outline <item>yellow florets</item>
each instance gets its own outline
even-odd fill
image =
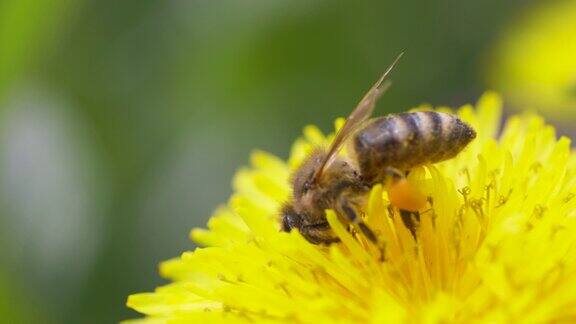
[[[477,130],[479,136],[468,148],[452,160],[414,170],[408,179],[432,200],[432,208],[423,212],[415,239],[396,213],[389,211],[387,194],[379,184],[372,189],[366,209],[366,221],[377,234],[385,249],[383,262],[380,249],[359,235],[352,233],[328,210],[328,220],[342,242],[327,247],[310,244],[296,232],[284,233],[279,231],[278,207],[290,196],[289,175],[315,145],[325,145],[331,140],[314,127],[306,127],[304,138],[296,141],[289,161],[285,162],[263,151],[252,154],[252,166],[239,171],[234,180],[234,194],[229,203],[217,211],[208,224],[208,229],[194,229],[191,238],[203,247],[161,264],[160,274],[173,282],[152,292],[129,296],[128,306],[148,316],[142,321],[159,322],[295,322],[310,323],[333,322],[418,322],[422,323],[486,321],[495,322],[536,322],[576,320],[576,157],[571,152],[568,138],[556,139],[554,129],[537,116],[527,115],[510,117],[499,136],[501,102],[497,95],[489,93],[481,98],[476,108],[465,106],[458,110],[459,116]]]

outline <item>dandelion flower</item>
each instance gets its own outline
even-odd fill
[[[477,130],[478,138],[454,159],[413,170],[408,178],[411,183],[432,199],[430,209],[422,211],[415,237],[390,206],[386,191],[378,184],[371,190],[365,212],[365,220],[385,245],[384,260],[378,249],[361,235],[348,230],[331,211],[327,211],[328,221],[342,242],[326,246],[309,244],[297,231],[286,233],[279,231],[279,207],[290,196],[289,175],[315,146],[328,144],[332,137],[323,135],[315,126],[305,127],[303,138],[297,140],[287,162],[262,151],[252,154],[250,167],[240,170],[234,178],[234,194],[227,205],[217,210],[208,223],[208,229],[193,229],[190,237],[202,247],[160,264],[161,275],[172,282],[150,293],[135,294],[128,298],[128,306],[147,316],[140,320],[148,323],[213,322],[292,322],[311,323],[334,322],[416,322],[423,323],[480,321],[485,322],[576,322],[576,160],[567,138],[556,138],[554,129],[537,116],[528,114],[509,118],[500,132],[501,99],[495,94],[487,92],[474,107],[467,105],[457,111],[458,115]]]

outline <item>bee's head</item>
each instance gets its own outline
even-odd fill
[[[303,237],[311,243],[316,244],[330,244],[339,241],[337,237],[334,234],[326,220],[319,223],[308,223],[308,215],[298,213],[294,210],[293,206],[288,204],[282,209],[281,222],[281,230],[285,232],[289,232],[293,229],[298,230]]]
[[[294,228],[299,230],[302,226],[303,222],[303,217],[299,214],[295,212],[292,206],[288,205],[283,208],[282,213],[281,226],[281,230],[285,232],[290,232]]]
[[[325,167],[318,177],[316,172],[324,166],[324,162],[327,153],[323,150],[318,149],[313,151],[294,173],[292,177],[292,188],[293,194],[290,204],[285,205],[281,212],[282,216],[281,223],[282,230],[287,232],[295,228],[309,241],[316,244],[323,243],[329,243],[337,241],[326,219],[325,210],[334,208],[334,204],[343,188],[352,184],[356,173],[351,166],[339,158],[335,157],[332,162]]]

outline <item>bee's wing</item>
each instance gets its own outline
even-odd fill
[[[376,102],[383,93],[390,87],[391,83],[388,79],[390,73],[403,54],[403,52],[401,52],[374,85],[370,89],[365,95],[346,120],[344,124],[337,134],[330,147],[326,156],[322,162],[321,166],[317,170],[312,180],[315,181],[321,176],[324,169],[330,164],[342,145],[351,134],[365,121],[372,115]]]

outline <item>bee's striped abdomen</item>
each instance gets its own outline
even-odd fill
[[[366,180],[382,181],[384,169],[390,167],[402,170],[407,170],[420,165],[439,162],[453,157],[457,154],[476,136],[476,132],[467,124],[463,122],[455,115],[430,111],[420,112],[401,113],[373,119],[354,136],[354,147],[361,172]]]

